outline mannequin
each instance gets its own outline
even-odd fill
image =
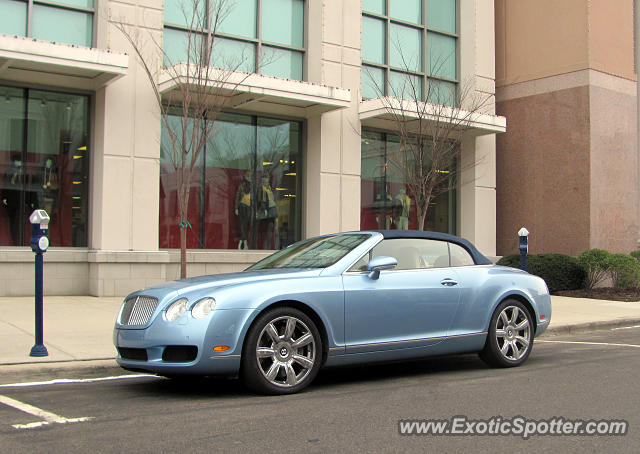
[[[235,207],[234,212],[238,219],[241,235],[238,245],[238,249],[248,249],[247,237],[251,216],[251,195],[252,189],[251,176],[251,172],[247,171],[237,189],[235,201]]]
[[[53,211],[57,196],[56,192],[58,188],[57,179],[57,171],[53,159],[47,157],[44,167],[43,182],[42,186],[43,190],[43,201],[41,205],[50,215]]]
[[[401,188],[399,192],[396,196],[394,200],[394,213],[396,228],[399,230],[408,230],[409,218],[411,210],[411,201],[410,197],[406,193],[406,188]]]
[[[262,186],[258,202],[258,217],[266,227],[265,249],[275,248],[274,240],[273,238],[274,228],[278,214],[273,192],[270,185],[269,176],[265,174],[262,178]]]

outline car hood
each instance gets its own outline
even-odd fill
[[[312,277],[320,275],[322,269],[268,269],[264,270],[247,271],[232,273],[200,276],[158,284],[135,293],[138,294],[146,294],[152,296],[158,296],[174,292],[179,295],[189,292],[203,290],[211,288],[272,280],[280,280]]]

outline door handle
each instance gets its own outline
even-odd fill
[[[448,278],[441,280],[441,285],[450,287],[458,284],[458,282],[452,279]]]

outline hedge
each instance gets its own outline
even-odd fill
[[[551,293],[564,290],[573,290],[582,288],[585,278],[585,272],[582,266],[578,263],[577,259],[567,255],[546,253],[548,254],[529,254],[527,257],[527,271],[531,274],[537,275],[545,280]],[[503,257],[496,264],[516,268],[520,267],[520,254],[513,254]]]

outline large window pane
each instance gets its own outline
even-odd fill
[[[235,70],[250,73],[255,72],[255,45],[251,43],[247,42],[216,37],[214,43],[211,61],[211,65],[215,67]]]
[[[262,39],[265,41],[299,47],[304,47],[304,0],[262,0]]]
[[[390,29],[390,65],[405,70],[418,72],[422,71],[422,33],[420,30],[396,24],[391,24]]]
[[[427,42],[428,40],[428,52],[429,74],[452,79],[456,79],[456,39],[435,33],[428,33]]]
[[[0,245],[27,245],[30,237],[28,222],[28,217],[34,209],[45,209],[51,218],[49,234],[51,246],[76,246],[85,247],[87,243],[87,228],[89,181],[88,97],[47,91],[0,88],[0,92],[3,96],[0,106],[0,168],[4,175],[0,197]]]
[[[93,14],[35,4],[33,5],[33,37],[39,39],[43,40],[91,47],[93,30],[92,26],[93,20]]]
[[[257,0],[236,0],[231,3],[227,3],[228,7],[219,24],[217,30],[219,32],[240,36],[252,38],[256,38],[257,10]]]
[[[361,78],[362,82],[362,98],[367,99],[376,98],[384,96],[385,80],[385,72],[383,69],[370,66],[363,65]]]
[[[164,53],[163,58],[163,64],[166,66],[172,66],[180,62],[187,62],[187,53],[189,36],[188,32],[169,28],[165,28],[163,35],[163,49]]]
[[[427,21],[428,27],[452,33],[456,33],[456,0],[428,0],[427,7]]]
[[[265,46],[262,47],[261,68],[261,74],[275,77],[299,80],[303,80],[303,54],[300,52]]]
[[[413,100],[422,100],[422,77],[400,72],[392,71],[391,70],[389,84],[389,95],[397,98],[401,98]]]
[[[27,18],[27,2],[23,1],[4,0],[0,0],[0,11],[3,11],[0,15],[0,33],[9,35],[26,36]]]
[[[385,25],[384,21],[364,16],[362,18],[362,60],[376,63],[385,64],[385,42],[386,38]]]
[[[94,6],[94,0],[57,0],[57,3],[82,7],[87,8],[93,8]]]
[[[164,5],[164,19],[166,23],[174,24],[197,29],[205,29],[207,24],[206,15],[206,0],[165,0]]]
[[[256,247],[249,243],[254,227],[255,212],[254,194],[255,186],[254,171],[256,165],[255,150],[255,125],[251,116],[223,114],[219,116],[215,123],[213,136],[207,145],[205,162],[204,219],[204,247],[208,249],[244,249]]]
[[[191,174],[191,183],[189,189],[189,205],[186,215],[186,219],[181,219],[179,205],[179,189],[178,178],[181,167],[177,158],[180,152],[172,147],[172,142],[164,124],[162,126],[161,147],[160,176],[160,207],[159,244],[161,248],[175,248],[180,247],[180,223],[188,222],[186,229],[187,248],[202,248],[201,233],[201,224],[202,168],[201,164],[204,153],[201,153],[199,161],[194,168]],[[175,140],[178,145],[181,140],[182,122],[187,120],[186,129],[189,138],[193,129],[193,122],[180,116],[173,116],[168,119],[172,130],[177,136]]]
[[[455,83],[432,79],[428,79],[428,86],[427,101],[436,104],[452,106],[457,105],[456,90],[457,86]]]
[[[390,0],[389,13],[390,17],[401,20],[418,24],[422,24],[422,0]]]
[[[383,15],[385,14],[385,8],[386,0],[362,0],[362,10],[365,11]]]

